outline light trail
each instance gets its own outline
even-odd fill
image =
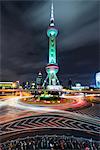
[[[26,110],[24,111],[29,112],[44,113],[53,113],[55,114],[60,113],[58,114],[63,114],[63,116],[67,115],[71,117],[75,116],[74,117],[74,119],[76,118],[77,120],[77,117],[80,121],[84,120],[87,120],[87,122],[89,121],[93,122],[93,123],[98,121],[98,119],[94,118],[93,119],[89,116],[84,115],[75,113],[76,112],[71,112],[59,109],[59,106],[58,108],[54,108],[47,106],[46,107],[44,106],[40,107],[42,106],[37,106],[21,102],[20,99],[24,97],[25,98],[28,96],[23,96],[21,97],[20,95],[20,97],[5,99],[4,101],[0,101],[0,107],[2,108],[4,106],[9,106],[14,108],[18,108],[20,110],[24,110],[22,111]],[[19,117],[14,114],[17,114],[16,110],[13,115],[15,115],[13,116],[14,118]],[[13,114],[9,114],[9,112],[7,112],[7,115],[11,115]],[[11,108],[10,108],[11,110],[13,109]],[[2,118],[2,113],[1,116]],[[60,107],[62,107],[61,105]]]
[[[2,99],[4,98],[0,99],[0,107],[7,106],[9,106],[17,108],[24,110],[31,111],[40,112],[44,113],[42,112],[58,112],[65,113],[64,109],[65,110],[69,108],[75,108],[83,106],[83,107],[87,105],[87,103],[88,102],[84,101],[84,95],[85,94],[81,93],[80,94],[72,96],[70,95],[64,95],[64,94],[60,97],[63,98],[71,98],[75,100],[76,102],[61,104],[51,105],[53,106],[47,105],[43,105],[45,106],[41,105],[41,106],[38,104],[35,105],[33,104],[24,103],[20,101],[23,98],[34,98],[34,96],[18,96],[11,98],[8,97],[8,99],[6,98]],[[88,96],[90,95],[85,95]]]
[[[20,99],[25,98],[34,98],[34,96],[21,96],[19,97],[4,99],[4,101],[0,101],[0,107],[4,106],[8,106],[15,107],[26,110],[34,111],[39,112],[60,112],[66,108],[68,107],[66,103],[66,105],[64,104],[62,105],[61,103],[59,106],[59,104],[53,107],[54,106],[42,106],[44,105],[40,106],[39,105],[38,103],[37,106],[33,104],[27,104],[20,101]],[[76,99],[77,98],[77,100],[76,104],[74,103],[75,104],[70,104],[69,108],[70,107],[76,106],[74,107],[79,106],[83,104],[83,100],[81,99],[82,100],[78,99],[83,97],[82,96],[81,94],[80,96],[76,97],[77,96],[68,96],[68,98],[72,98],[72,97]]]
[[[35,106],[30,104],[26,104],[21,102],[20,101],[21,98],[30,98],[30,95],[29,97],[27,96],[21,96],[23,97],[17,98],[19,97],[14,98],[10,98],[3,101],[0,101],[0,107],[7,106],[16,107],[17,108],[26,110],[30,111],[43,112],[59,112],[59,110],[53,109],[49,107],[44,107],[46,106],[42,107],[44,106],[40,107],[42,106]],[[31,97],[32,99],[32,96]]]
[[[46,106],[41,105],[43,106],[39,106],[39,104],[35,105],[33,104],[29,104],[21,102],[20,99],[24,98],[28,99],[26,98],[34,98],[34,96],[19,96],[11,98],[6,99],[2,99],[2,101],[0,101],[0,107],[7,106],[15,107],[18,108],[26,110],[42,112],[61,112],[65,109],[72,107],[72,108],[76,108],[77,106],[80,107],[85,104],[84,98],[84,94],[81,93],[75,96],[71,96],[63,95],[60,97],[65,98],[72,98],[76,100],[76,102],[69,104],[68,103],[64,104],[59,104],[50,106],[44,105]]]

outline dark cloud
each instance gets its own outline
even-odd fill
[[[48,27],[49,23],[50,13],[50,5],[51,1],[41,0],[33,0],[31,1],[0,1],[1,11],[1,80],[19,80],[23,81],[28,80],[34,80],[37,74],[40,70],[45,74],[45,67],[47,63],[48,59],[48,39],[46,35],[46,31]],[[100,30],[99,23],[100,16],[99,15],[100,1],[98,0],[92,1],[94,0],[54,0],[55,16],[55,22],[56,26],[59,30],[59,34],[57,38],[57,54],[58,58],[57,59],[60,66],[59,77],[63,84],[65,80],[67,84],[68,77],[71,77],[73,81],[81,82],[84,84],[88,83],[88,84],[93,82],[95,72],[99,71],[100,66],[99,57],[99,52],[100,46],[99,42],[100,38],[99,34]]]

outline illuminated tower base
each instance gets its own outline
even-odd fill
[[[47,31],[47,35],[49,38],[49,62],[47,66],[46,67],[47,76],[43,84],[43,87],[46,86],[48,90],[61,90],[62,88],[62,86],[60,84],[56,74],[57,74],[57,73],[59,69],[59,68],[56,62],[56,37],[58,33],[58,30],[55,28],[54,23],[53,7],[53,3],[52,2],[51,10],[51,14],[50,23],[49,27]]]
[[[48,64],[46,68],[47,76],[45,80],[44,79],[43,88],[45,85],[47,89],[50,90],[61,90],[62,88],[62,86],[61,86],[56,74],[57,73],[59,68],[57,64]]]

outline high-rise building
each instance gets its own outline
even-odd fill
[[[54,20],[54,11],[53,4],[52,2],[51,9],[51,13],[50,22],[49,26],[47,30],[47,35],[49,39],[49,62],[46,67],[47,76],[45,80],[44,81],[43,86],[45,86],[48,88],[46,89],[53,90],[57,90],[62,89],[62,86],[61,86],[56,74],[57,74],[57,73],[59,69],[59,67],[57,63],[56,56],[56,36],[58,35],[58,31],[55,27]]]
[[[96,73],[96,87],[99,88],[100,88],[100,72]]]
[[[36,79],[36,87],[39,88],[37,89],[42,88],[42,81],[43,83],[42,78],[42,73],[40,71]]]
[[[68,81],[68,88],[71,89],[72,85],[72,80],[70,78]]]

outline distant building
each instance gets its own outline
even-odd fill
[[[75,86],[72,86],[73,91],[74,90],[78,90],[89,89],[89,87],[87,86],[82,86],[80,83],[76,83]]]
[[[5,82],[0,82],[0,89],[15,89],[19,88],[19,81],[13,82],[9,82],[3,81]]]
[[[100,72],[99,72],[97,73],[96,74],[96,78],[95,76],[96,80],[96,87],[99,88],[100,88]]]
[[[30,85],[30,88],[33,89],[35,88],[35,83],[32,81]]]
[[[40,71],[36,79],[36,88],[42,88],[43,79],[42,78],[42,73]]]
[[[25,89],[30,89],[30,83],[27,81],[25,85]]]
[[[72,80],[70,78],[68,81],[68,88],[71,89],[72,85]]]

